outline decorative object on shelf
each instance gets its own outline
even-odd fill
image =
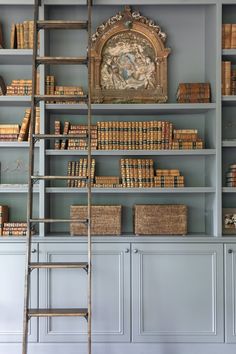
[[[135,235],[183,235],[183,236],[187,234],[187,205],[162,205],[150,204],[148,205],[134,205],[134,231]]]
[[[107,235],[121,235],[121,217],[122,205],[91,205],[91,235],[98,235],[102,236]],[[72,205],[70,208],[70,215],[71,219],[75,220],[80,219],[86,219],[88,212],[87,206],[77,205]],[[78,236],[83,235],[87,235],[87,226],[80,223],[70,223],[70,232],[71,236],[78,235]]]
[[[68,163],[67,172],[67,176],[75,176],[82,177],[85,179],[72,180],[68,180],[67,183],[67,187],[74,187],[83,188],[87,187],[88,183],[87,181],[88,175],[88,159],[86,158],[82,158],[78,161],[69,161]],[[95,159],[91,158],[91,167],[90,172],[91,182],[92,186],[94,184],[95,168]]]
[[[4,48],[4,44],[2,43],[4,43],[3,36],[2,24],[0,22],[0,49],[3,49]]]
[[[0,76],[0,96],[2,95],[6,95],[7,90],[5,82],[2,76]]]
[[[222,27],[222,48],[225,49],[236,49],[236,24],[223,24]]]
[[[222,212],[222,216],[223,220],[222,221],[222,233],[227,235],[232,234],[236,235],[236,208],[223,208]]]
[[[226,173],[226,187],[236,187],[236,164],[232,164],[229,166],[229,170]]]
[[[156,25],[154,21],[143,16],[137,11],[132,11],[130,6],[125,6],[125,10],[112,17],[98,27],[95,33],[92,37],[91,60],[91,71],[92,97],[93,101],[98,103],[105,102],[137,103],[156,102],[166,102],[168,98],[167,89],[167,59],[171,49],[165,47],[166,34],[162,32],[160,26]]]
[[[3,226],[5,222],[8,222],[9,214],[9,209],[7,205],[0,205],[0,234],[2,237],[3,233]]]
[[[178,170],[169,170],[157,169],[156,172],[156,176],[154,176],[154,187],[171,188],[184,187],[184,176],[181,176],[180,171]]]
[[[178,103],[209,103],[211,100],[211,91],[210,84],[208,83],[180,83],[177,90],[176,97]]]

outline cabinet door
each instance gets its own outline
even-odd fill
[[[0,297],[0,342],[22,342],[23,317],[24,295],[25,254],[26,247],[25,243],[16,243],[10,242],[8,243],[1,243],[0,252],[0,282],[1,286]],[[31,276],[31,307],[37,307],[37,283],[36,279],[37,275],[35,271]],[[37,339],[36,318],[30,320],[29,327],[29,341],[36,341]],[[36,262],[37,253],[32,253],[32,260]],[[36,249],[35,245],[32,247]]]
[[[93,244],[92,261],[92,333],[93,341],[111,342],[123,342],[130,341],[130,258],[129,245],[117,244],[101,244]],[[87,273],[83,270],[74,269],[66,270],[61,270],[40,270],[39,276],[40,296],[40,306],[45,307],[60,308],[87,307]],[[40,342],[78,342],[87,340],[87,323],[85,319],[81,318],[67,318],[44,318],[40,319]],[[63,243],[51,244],[40,244],[40,260],[53,262],[60,261],[66,262],[87,261],[87,245],[84,243]]]
[[[236,343],[236,244],[229,244],[225,246],[225,282],[226,280],[225,289],[225,302],[226,332],[226,342],[231,343]]]
[[[149,342],[223,342],[223,245],[210,244],[135,244],[132,250],[132,279],[133,283],[132,302],[132,316],[133,341],[140,342],[144,341]]]

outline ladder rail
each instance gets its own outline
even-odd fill
[[[88,198],[87,202],[88,208],[88,264],[88,288],[87,292],[88,302],[88,317],[87,321],[88,345],[88,354],[91,354],[92,350],[92,343],[91,339],[92,331],[92,323],[91,319],[92,313],[92,268],[91,255],[92,251],[91,236],[91,203],[92,199],[91,192],[92,192],[91,187],[91,117],[91,85],[91,39],[92,35],[91,30],[92,30],[91,26],[92,16],[92,0],[87,0],[88,10],[88,51],[87,55],[88,59],[88,115],[88,177],[89,175],[88,182]]]
[[[27,224],[26,247],[25,274],[24,301],[23,326],[23,335],[22,350],[22,354],[27,354],[28,345],[28,329],[29,325],[28,316],[29,303],[30,285],[30,275],[28,265],[31,261],[31,224],[30,219],[32,219],[33,199],[33,182],[31,176],[34,170],[34,142],[32,134],[33,134],[35,125],[35,107],[34,96],[36,93],[36,83],[37,77],[36,61],[38,46],[36,26],[39,14],[38,8],[40,0],[35,0],[34,7],[34,29],[33,48],[32,71],[32,88],[31,111],[30,138],[29,157],[29,164],[28,183],[27,206]]]

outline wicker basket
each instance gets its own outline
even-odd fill
[[[91,208],[91,235],[121,235],[121,205],[93,205]],[[70,209],[70,213],[71,219],[87,219],[87,206],[77,205],[72,205]],[[70,233],[72,236],[77,235],[87,235],[87,226],[80,223],[70,223]]]
[[[134,233],[137,235],[187,235],[187,205],[134,205]]]

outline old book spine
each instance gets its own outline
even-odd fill
[[[225,64],[225,69],[224,73],[225,79],[224,78],[225,86],[225,95],[231,95],[231,63],[230,61],[226,61]]]
[[[70,124],[67,120],[64,124],[63,135],[67,135],[69,130],[69,126]],[[67,139],[63,139],[61,143],[61,150],[65,150],[67,148],[67,144],[68,140]]]
[[[20,23],[20,48],[23,49],[24,49],[24,28],[23,23]]]
[[[5,222],[8,222],[9,212],[8,206],[6,205],[0,205],[0,236],[4,235],[3,234],[3,227]]]
[[[23,37],[24,35],[23,41],[24,45],[24,49],[28,49],[29,47],[29,21],[24,21],[23,24]]]
[[[231,47],[232,49],[236,49],[236,24],[232,24],[231,37]]]
[[[124,159],[121,159],[120,161],[120,165],[121,177],[122,187],[126,187],[126,178],[125,167],[125,163]]]
[[[60,135],[61,133],[61,122],[59,121],[54,121],[54,131],[55,135]],[[56,150],[60,149],[61,142],[60,139],[55,139],[54,145],[54,149],[58,149]]]
[[[17,49],[20,49],[21,48],[20,37],[20,23],[16,23],[16,35]]]
[[[225,26],[224,30],[225,34],[225,38],[224,42],[225,46],[225,49],[230,49],[231,47],[231,43],[232,29],[232,25],[230,24],[226,24],[223,26]]]
[[[35,134],[40,134],[40,108],[38,107],[36,107],[35,116]]]
[[[72,161],[69,161],[67,165],[67,176],[71,176],[72,165]],[[71,187],[71,180],[68,179],[67,182],[67,187]]]
[[[16,26],[13,22],[11,26],[10,42],[10,48],[13,49],[17,48],[16,32]]]
[[[225,24],[222,24],[222,49],[225,49]]]
[[[29,21],[29,49],[33,49],[33,45],[34,33],[34,21]]]
[[[21,128],[19,133],[18,140],[19,142],[27,140],[28,130],[29,132],[29,126],[31,114],[31,109],[26,109],[25,112],[24,119],[23,117]]]

